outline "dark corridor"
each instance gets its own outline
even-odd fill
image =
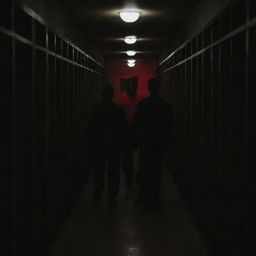
[[[20,0],[2,1],[0,12],[0,77],[1,113],[0,216],[0,255],[7,256],[88,255],[127,256],[191,256],[196,255],[233,256],[256,255],[256,196],[254,172],[255,167],[256,121],[255,101],[256,43],[256,0],[206,0],[116,1]],[[127,196],[121,181],[120,204],[113,212],[103,204],[97,209],[90,203],[91,189],[91,170],[88,162],[86,129],[90,113],[100,100],[101,92],[106,81],[114,86],[115,98],[120,92],[120,79],[127,77],[138,77],[139,95],[148,97],[147,81],[154,76],[160,79],[162,86],[161,95],[172,105],[175,125],[175,141],[166,155],[164,181],[162,195],[165,208],[159,212],[141,211],[132,203],[133,191]],[[139,8],[141,16],[135,25],[121,22],[118,12],[126,5]],[[124,45],[123,38],[129,35],[137,35],[137,42],[133,45]],[[127,58],[136,62],[135,67],[126,67]],[[126,56],[126,50],[136,50],[136,56]]]

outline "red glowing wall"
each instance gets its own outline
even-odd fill
[[[157,60],[153,59],[139,60],[136,61],[136,66],[132,68],[128,67],[125,59],[114,59],[110,60],[105,60],[105,78],[106,82],[112,84],[114,87],[115,91],[115,95],[118,95],[120,92],[120,78],[138,77],[138,94],[142,96],[143,97],[145,97],[149,95],[147,88],[147,84],[148,80],[154,77],[156,77],[157,73]]]

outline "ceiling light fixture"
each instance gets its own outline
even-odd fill
[[[128,50],[127,53],[128,56],[135,56],[136,52],[132,50]]]
[[[119,12],[119,14],[122,20],[127,23],[132,23],[138,20],[140,16],[140,12],[138,11],[123,11]]]
[[[137,39],[137,37],[133,35],[131,36],[126,36],[124,39],[125,43],[130,44],[132,44],[136,43]]]
[[[128,63],[126,64],[130,67],[134,67],[135,65],[135,63]]]
[[[129,63],[135,63],[137,61],[133,59],[130,59],[126,61]]]

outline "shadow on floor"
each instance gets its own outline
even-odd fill
[[[163,209],[158,211],[154,210],[149,210],[136,206],[133,202],[135,188],[128,195],[125,195],[124,186],[122,182],[118,207],[113,208],[109,208],[107,204],[106,192],[102,201],[99,205],[95,205],[92,201],[92,183],[91,181],[77,202],[72,214],[63,226],[58,235],[57,240],[54,246],[50,251],[48,256],[80,256],[84,255],[89,256],[206,256],[208,255],[196,228],[191,219],[179,195],[169,172],[164,171],[162,195]]]

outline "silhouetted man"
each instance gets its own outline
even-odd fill
[[[113,93],[113,89],[111,85],[106,85],[103,91],[103,100],[94,110],[91,115],[88,126],[88,134],[89,146],[91,153],[92,162],[94,174],[94,182],[95,186],[94,195],[94,199],[97,203],[101,199],[104,183],[104,173],[107,167],[108,171],[108,184],[109,200],[110,206],[114,206],[117,202],[116,200],[119,192],[120,176],[121,154],[123,150],[125,141],[127,140],[128,126],[124,113],[116,104],[112,102]]]
[[[127,82],[126,87],[126,92],[120,94],[117,99],[117,103],[124,111],[126,115],[126,117],[129,123],[130,131],[131,127],[135,111],[136,111],[137,106],[141,99],[141,97],[137,95],[137,84],[134,79],[130,78]],[[133,143],[130,136],[127,142],[125,152],[124,150],[123,159],[123,169],[126,176],[125,181],[126,181],[126,185],[130,186],[131,185],[134,174],[133,165]]]
[[[140,102],[137,108],[134,119],[133,128],[135,142],[140,152],[140,165],[137,179],[139,187],[138,192],[138,200],[135,202],[148,206],[157,207],[159,204],[159,194],[161,186],[163,157],[165,150],[171,141],[172,133],[172,114],[171,107],[163,98],[158,95],[161,87],[160,82],[156,79],[151,79],[148,83],[148,89],[151,95]]]

